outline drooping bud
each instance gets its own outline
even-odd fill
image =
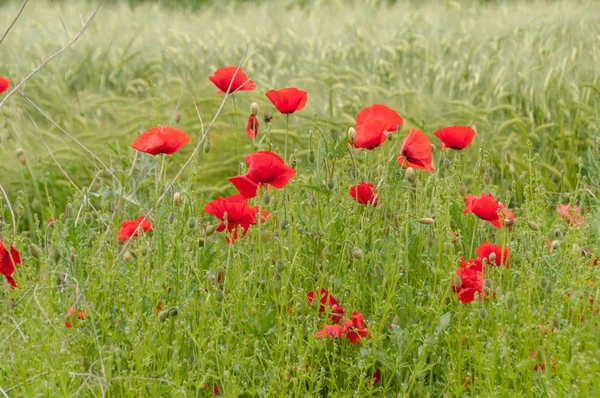
[[[17,148],[16,151],[16,156],[19,157],[22,155],[23,155],[24,151],[23,148]]]
[[[356,139],[356,131],[354,127],[350,127],[348,131],[348,139],[353,145]]]
[[[212,148],[211,140],[209,139],[208,139],[204,142],[203,147],[203,149],[204,153],[208,153],[207,154],[211,152]]]
[[[513,293],[512,292],[508,292],[506,296],[506,306],[509,311],[511,311],[516,307],[517,303],[517,301]]]
[[[175,307],[172,307],[168,310],[169,314],[169,316],[175,316],[179,315],[180,311],[178,307],[177,306],[173,306]]]
[[[412,184],[413,183],[415,182],[416,178],[416,173],[414,169],[412,167],[408,167],[405,173],[405,177],[408,182]]]
[[[182,202],[182,198],[180,192],[175,192],[173,196],[173,201],[175,205],[176,206],[180,206],[180,205]]]
[[[480,308],[478,312],[478,315],[481,320],[484,320],[488,318],[488,313],[486,309],[484,308]]]
[[[462,285],[462,280],[461,278],[458,274],[454,276],[454,285],[456,288],[460,288]]]
[[[560,241],[558,240],[553,240],[551,246],[552,244],[552,249],[557,249],[560,245]]]
[[[330,177],[327,181],[326,185],[327,187],[330,191],[334,189],[335,187],[335,181],[331,178]]]
[[[181,118],[181,113],[178,112],[175,117],[175,122],[178,123],[180,122]]]
[[[313,164],[315,162],[316,156],[315,151],[311,149],[311,150],[308,151],[307,155],[307,159],[310,164]]]
[[[465,196],[467,193],[467,189],[465,184],[461,182],[458,187],[459,194],[462,196]]]
[[[297,164],[297,162],[296,157],[294,153],[291,153],[289,159],[289,164],[292,169],[295,169]]]
[[[194,229],[196,226],[196,219],[194,217],[190,217],[187,222],[187,225],[189,229]]]
[[[364,257],[364,252],[362,249],[358,248],[354,247],[356,248],[352,248],[351,253],[352,257],[357,260],[362,260]]]
[[[418,221],[422,224],[429,225],[434,224],[435,220],[432,218],[422,218]]]
[[[486,185],[488,185],[492,182],[492,178],[490,174],[486,171],[483,175],[483,180]]]
[[[251,114],[256,116],[258,114],[259,110],[259,106],[257,102],[252,102],[251,105]]]
[[[544,277],[542,277],[539,282],[539,286],[544,290],[548,293],[551,289],[551,282],[548,278]]]
[[[432,152],[435,152],[437,148],[434,144],[430,144]]]
[[[313,298],[310,304],[310,306],[314,311],[318,310],[319,306],[319,300],[318,300],[315,298]]]
[[[33,244],[29,247],[29,251],[33,258],[39,259],[41,255],[41,250],[38,245]]]
[[[266,191],[265,191],[262,197],[262,201],[265,206],[268,206],[271,202],[271,198],[270,194]]]
[[[160,311],[158,315],[158,318],[160,322],[164,322],[168,319],[169,315],[169,311],[167,310],[162,310],[164,311]]]
[[[401,320],[399,316],[397,315],[395,315],[392,321],[392,324],[396,325],[400,325]]]
[[[222,291],[220,290],[216,290],[214,295],[216,300],[219,302],[222,302],[224,298],[224,295]]]
[[[539,231],[539,227],[537,223],[530,221],[528,223],[528,227],[533,231]]]
[[[493,252],[488,256],[490,263],[491,264],[496,262],[496,254],[497,253]]]
[[[213,225],[210,224],[205,227],[205,236],[208,237],[212,235],[215,231],[216,229],[217,228]]]
[[[135,258],[135,257],[131,251],[127,250],[123,253],[122,257],[125,262],[130,262],[134,260]]]

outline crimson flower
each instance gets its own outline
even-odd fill
[[[325,312],[326,307],[329,307],[330,311],[329,316],[334,323],[336,323],[340,321],[344,315],[344,311],[342,307],[332,295],[325,289],[321,288],[317,298],[319,298],[319,305],[318,312],[320,313]],[[316,293],[312,291],[307,293],[308,304],[312,306],[315,299]]]
[[[118,232],[118,239],[120,242],[124,242],[134,236],[139,236],[140,231],[147,232],[152,231],[152,224],[145,216],[141,216],[134,220],[126,220],[122,223],[120,228]]]
[[[439,138],[442,142],[441,149],[447,148],[461,150],[465,148],[470,145],[475,135],[475,131],[471,128],[464,126],[452,126],[450,127],[442,128],[434,133],[435,136]]]
[[[270,100],[280,113],[285,114],[291,114],[304,108],[307,101],[307,92],[293,87],[291,88],[286,88],[278,90],[269,90],[265,95]]]
[[[5,276],[6,279],[13,289],[17,287],[16,281],[12,277],[15,270],[16,265],[21,263],[20,253],[11,245],[7,251],[4,244],[0,239],[0,274]]]
[[[189,136],[183,131],[170,127],[156,127],[148,130],[135,139],[131,146],[135,150],[153,155],[156,155],[161,153],[172,154],[179,150],[190,142]]]
[[[363,109],[356,115],[356,123],[357,131],[359,126],[372,121],[379,120],[385,121],[384,132],[390,132],[395,131],[403,126],[403,120],[400,115],[390,108],[384,105],[374,104]]]
[[[250,114],[247,125],[246,132],[247,136],[251,139],[253,139],[257,136],[258,132],[259,124],[258,120],[254,114]]]
[[[514,215],[511,210],[507,208],[505,204],[501,204],[494,198],[492,194],[481,194],[479,197],[469,194],[465,198],[465,208],[462,214],[467,214],[472,213],[481,219],[490,222],[495,228],[500,228],[506,225],[510,228],[514,219]]]
[[[386,139],[386,129],[389,125],[388,121],[381,119],[371,120],[357,125],[355,129],[356,133],[356,138],[348,142],[355,148],[362,148],[371,150],[382,145]]]
[[[370,204],[376,207],[378,203],[379,196],[376,190],[374,185],[369,183],[362,183],[350,187],[349,193],[355,201],[361,204]]]
[[[370,379],[370,384],[374,386],[380,383],[381,373],[380,368],[377,368],[373,374]]]
[[[430,142],[423,132],[413,128],[414,129],[410,129],[409,135],[403,140],[403,144],[400,152],[397,157],[398,164],[405,168],[409,167],[427,170],[431,172],[435,170],[431,167],[432,157],[432,151]]]
[[[68,328],[72,328],[72,324],[68,321],[65,321],[65,327]]]
[[[249,226],[257,224],[257,215],[259,210],[258,206],[253,207],[249,207],[245,198],[239,194],[230,196],[226,198],[221,197],[207,204],[204,208],[204,212],[211,214],[221,220],[216,230],[218,232],[222,232],[227,229],[226,241],[230,244],[235,242],[238,237],[238,228],[243,228],[242,237],[246,235]],[[260,221],[264,222],[270,215],[264,210]]]
[[[480,260],[486,259],[488,264],[497,265],[495,266],[505,265],[508,267],[507,263],[509,256],[509,249],[505,246],[501,246],[485,242],[478,246],[476,250],[476,254]],[[494,253],[493,262],[489,257]]]
[[[5,91],[9,88],[10,84],[9,80],[7,78],[0,76],[0,93],[4,92]]]
[[[461,256],[461,265],[456,272],[456,275],[460,278],[460,282],[459,286],[454,280],[451,284],[452,290],[458,294],[458,299],[464,304],[472,302],[474,300],[476,291],[481,297],[483,288],[482,263],[477,259],[472,259],[467,262]]]
[[[246,198],[252,198],[256,196],[259,185],[267,184],[279,189],[285,187],[291,178],[296,174],[297,171],[286,165],[282,159],[273,152],[265,151],[260,151],[245,156],[245,161],[248,167],[247,173],[243,175],[229,178],[229,180],[237,189],[242,196]]]
[[[342,324],[345,334],[352,344],[357,344],[362,338],[366,338],[370,335],[370,330],[365,327],[364,316],[360,312],[354,311],[351,319],[346,319]]]
[[[581,215],[579,207],[577,205],[573,206],[567,204],[565,205],[561,205],[557,207],[557,211],[562,218],[571,226],[581,226],[585,220],[583,216]]]
[[[242,69],[237,66],[228,66],[220,68],[215,71],[214,75],[209,77],[209,80],[220,90],[217,92],[219,95],[223,94],[229,90],[229,94],[239,90],[242,91],[251,91],[257,88],[253,81],[249,79]],[[233,78],[235,73],[235,79]]]
[[[329,325],[325,324],[315,335],[315,337],[320,338],[324,337],[331,338],[338,338],[343,336],[344,334],[344,328],[340,325]]]

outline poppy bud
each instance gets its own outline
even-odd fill
[[[533,231],[537,231],[536,232],[540,229],[539,228],[538,224],[537,224],[533,222],[529,221],[528,224],[529,228]]]
[[[478,312],[478,315],[481,320],[484,320],[488,318],[488,313],[486,309],[484,308],[480,308]]]
[[[216,300],[219,302],[222,302],[224,298],[224,295],[222,291],[220,290],[216,290],[214,295]]]
[[[434,224],[435,220],[432,218],[422,218],[418,221],[422,224],[429,225]]]
[[[551,289],[551,282],[548,278],[544,277],[542,277],[539,282],[539,286],[548,293]]]
[[[176,206],[178,206],[180,205],[182,201],[181,194],[179,192],[175,192],[173,197],[173,201]]]
[[[356,248],[356,247],[351,250],[351,254],[354,259],[361,260],[364,258],[364,251],[359,248]]]
[[[316,158],[315,151],[311,149],[308,153],[307,155],[307,159],[310,164],[313,164]]]
[[[212,235],[215,231],[216,229],[214,225],[207,225],[205,228],[205,236],[208,237]]]
[[[167,310],[163,310],[165,311],[160,311],[158,315],[158,318],[160,322],[165,322],[168,318],[170,314],[168,313],[171,311]]]
[[[19,157],[24,153],[24,150],[21,148],[17,148],[16,151],[16,156]]]
[[[196,219],[194,217],[190,217],[187,222],[187,225],[189,229],[194,229],[196,226]]]
[[[251,105],[251,114],[256,116],[257,115],[259,111],[259,107],[258,103],[254,102],[252,102]]]
[[[551,244],[552,245],[552,249],[557,249],[560,245],[560,241],[558,240],[553,240]]]
[[[517,301],[513,293],[511,292],[509,292],[506,296],[506,306],[509,311],[511,311],[516,307]]]
[[[178,307],[176,306],[172,307],[168,310],[168,312],[169,316],[175,316],[179,315],[180,311]]]
[[[401,321],[399,316],[397,315],[395,315],[392,321],[392,324],[395,325],[400,325],[400,321]]]
[[[125,262],[130,262],[134,260],[135,258],[135,256],[131,251],[127,250],[123,253],[123,255],[122,257]]]
[[[272,115],[268,114],[270,113],[265,113],[264,115],[264,119],[265,123],[270,123],[272,119]]]
[[[483,175],[483,180],[486,185],[489,185],[491,183],[492,179],[492,178],[488,172],[486,171]]]
[[[348,134],[348,138],[351,143],[355,143],[356,137],[356,131],[354,127],[350,127],[347,134]]]
[[[313,298],[310,304],[310,307],[314,310],[316,311],[319,307],[319,300]]]
[[[437,148],[434,144],[430,144],[432,152],[436,151]]]
[[[288,225],[289,227],[289,222],[285,219],[281,221],[280,228],[283,230],[287,229]]]
[[[268,192],[264,192],[262,199],[263,199],[263,203],[266,207],[267,206],[271,203],[271,197]]]
[[[212,149],[212,145],[210,139],[208,139],[204,142],[203,146],[203,150],[206,154],[210,153]]]
[[[71,248],[69,256],[69,260],[71,263],[75,263],[77,259],[77,252],[75,248]]]
[[[493,252],[488,256],[490,264],[493,263],[495,263],[496,259],[496,254],[497,253]]]
[[[460,288],[462,285],[462,280],[460,276],[459,275],[455,275],[454,278],[454,285],[456,288]]]
[[[327,187],[330,191],[334,189],[335,187],[335,181],[331,178],[329,178],[326,183]]]
[[[416,178],[416,173],[414,169],[412,167],[408,167],[405,173],[405,177],[408,182],[412,184],[413,183],[415,182]]]
[[[206,242],[207,241],[203,238],[199,238],[198,242],[198,246],[200,247],[204,247]]]
[[[465,184],[461,182],[458,187],[459,193],[461,196],[465,196],[467,192],[467,189]]]
[[[384,134],[386,137],[386,139],[391,141],[393,138],[393,132],[389,131],[385,131],[387,132],[384,132]]]
[[[181,113],[178,112],[175,117],[175,122],[178,123],[180,122],[181,118]]]

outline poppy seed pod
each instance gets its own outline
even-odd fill
[[[208,139],[204,142],[203,147],[204,154],[205,153],[210,153],[212,149],[212,145],[210,139]]]
[[[348,138],[351,144],[355,143],[356,139],[356,130],[354,127],[350,127],[348,130]]]
[[[435,220],[432,218],[422,218],[418,221],[422,224],[429,225],[434,224]]]
[[[311,149],[307,154],[307,159],[310,164],[313,164],[315,162],[316,156],[315,151]]]
[[[176,207],[180,205],[182,201],[181,194],[179,192],[175,192],[173,196],[173,201]]]
[[[259,110],[259,106],[257,102],[252,102],[251,105],[251,114],[256,116],[258,114]]]
[[[160,311],[158,314],[158,318],[160,322],[164,322],[168,319],[169,315],[169,311],[167,310],[163,310],[165,311]]]
[[[415,182],[416,178],[416,173],[414,169],[412,167],[408,167],[405,173],[405,177],[408,182],[412,184],[413,183]]]
[[[364,251],[361,249],[356,247],[351,250],[351,254],[354,259],[361,260],[364,258]]]
[[[536,232],[539,231],[539,226],[535,222],[529,221],[528,224],[528,226],[531,230]]]

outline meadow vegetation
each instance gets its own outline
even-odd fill
[[[0,201],[0,236],[7,250],[12,242],[22,258],[13,275],[17,288],[2,280],[0,302],[0,394],[11,396],[372,396],[595,396],[599,394],[600,294],[597,287],[600,220],[598,197],[600,133],[600,3],[582,1],[483,3],[475,2],[352,2],[323,0],[294,5],[293,1],[215,4],[193,11],[143,4],[134,8],[109,2],[103,5],[93,23],[73,46],[46,66],[0,108],[0,183],[8,196]],[[15,84],[72,37],[97,4],[93,2],[30,3],[1,46],[0,73]],[[244,155],[267,150],[279,154],[296,173],[284,189],[260,188],[250,204],[270,214],[229,245],[223,232],[215,231],[220,221],[203,210],[209,202],[237,191],[227,179],[247,172]],[[405,125],[374,150],[350,148],[347,134],[361,108],[382,103],[401,114]],[[192,141],[175,154],[152,156],[134,151],[130,145],[145,129],[169,125],[188,133]],[[483,258],[476,250],[484,241],[509,248],[507,263],[493,267],[494,259],[483,260],[482,285],[472,301],[461,298],[461,259]],[[337,313],[318,303],[320,289],[326,289],[351,319],[354,310],[364,315],[368,334],[357,340],[316,335]],[[434,172],[402,168],[396,158],[411,128],[419,128],[432,141]],[[515,214],[514,221],[501,220],[501,229],[464,211],[466,196],[490,193]],[[221,67],[240,63],[257,90],[234,92],[224,100],[208,77]],[[292,86],[309,92],[306,106],[287,117],[277,111],[264,92]],[[442,149],[434,131],[452,125],[469,125],[477,131],[472,145],[460,151]],[[378,193],[378,206],[356,203],[348,188],[362,182],[373,183]],[[120,225],[146,215],[153,228],[120,243]],[[259,135],[251,141],[244,132],[252,101],[258,104]],[[15,17],[20,3],[0,5],[0,32]],[[170,183],[199,143],[200,150],[174,184]],[[561,216],[556,208],[569,204],[582,214]]]

